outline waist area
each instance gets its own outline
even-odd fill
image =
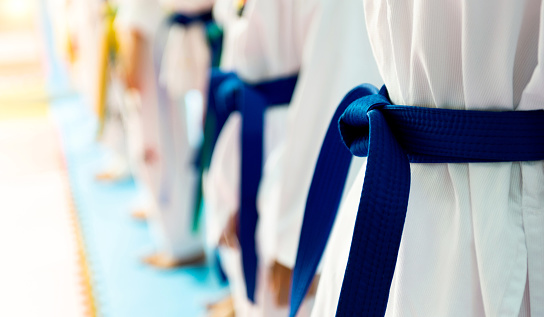
[[[380,136],[384,130],[389,130],[394,137],[389,142],[397,142],[411,163],[450,163],[536,161],[544,159],[544,110],[499,112],[491,111],[455,110],[399,105],[391,105],[384,87],[379,94],[367,95],[352,102],[341,117],[339,125],[344,142],[353,154],[359,156],[367,156],[372,139]]]
[[[174,25],[189,26],[196,23],[203,23],[203,24],[211,22],[213,19],[213,15],[211,10],[206,10],[206,11],[190,13],[178,12],[171,13],[168,17],[168,22],[170,25]]]

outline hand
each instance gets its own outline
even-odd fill
[[[155,149],[151,148],[146,148],[144,151],[144,162],[147,164],[152,164],[158,161],[158,155]]]
[[[277,306],[282,307],[286,307],[289,303],[289,296],[291,284],[291,281],[293,270],[283,265],[276,261],[275,260],[270,270],[270,288]]]
[[[276,261],[275,260],[270,270],[270,283],[271,291],[278,306],[283,307],[289,305],[289,301],[291,282],[293,271],[292,269],[285,266]],[[313,280],[311,284],[307,293],[307,297],[315,296],[320,275],[316,275]]]
[[[141,87],[141,75],[142,55],[144,48],[144,37],[136,30],[133,29],[120,32],[119,43],[119,67],[121,76],[127,88],[139,90]]]
[[[239,248],[238,225],[239,227],[238,215],[238,211],[232,215],[230,217],[225,228],[222,233],[219,241],[219,245],[225,246],[230,248],[237,249]]]

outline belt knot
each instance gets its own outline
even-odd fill
[[[381,111],[385,107],[391,104],[388,98],[386,89],[382,88],[379,93],[368,94],[352,101],[340,118],[339,123],[339,129],[344,143],[354,156],[368,157],[369,133],[369,128],[371,121],[372,113]],[[368,89],[370,92],[377,91],[376,87],[366,84],[358,87],[358,89]]]

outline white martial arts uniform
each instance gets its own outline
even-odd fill
[[[249,0],[246,5],[243,16],[233,24],[227,24],[226,43],[222,62],[229,63],[229,58],[233,63],[235,71],[246,81],[255,82],[292,75],[298,71],[300,64],[295,46],[289,46],[295,34],[288,33],[286,38],[279,38],[278,28],[282,21],[288,20],[291,4],[281,1],[287,11],[280,10],[280,6],[274,1]],[[222,130],[214,150],[205,188],[207,209],[213,215],[215,226],[210,228],[208,236],[212,243],[218,241],[221,233],[229,217],[238,211],[240,191],[240,136],[241,118],[238,113],[231,114]],[[238,250],[226,250],[222,247],[221,252],[224,267],[230,282],[237,316],[278,316],[278,309],[267,304],[271,300],[263,300],[267,286],[264,267],[259,268],[256,293],[257,305],[252,305],[247,298],[241,266],[240,254]],[[267,109],[265,115],[263,161],[266,166],[270,154],[284,140],[287,108],[280,106]],[[266,28],[257,30],[261,26]],[[286,314],[280,312],[279,316]]]
[[[261,233],[268,237],[274,237],[267,241],[268,250],[264,250],[268,261],[276,260],[283,265],[290,268],[294,267],[301,225],[307,196],[320,148],[331,119],[336,109],[346,92],[364,80],[375,85],[381,85],[382,81],[372,54],[367,36],[363,33],[366,28],[364,20],[360,18],[363,13],[363,6],[360,0],[348,0],[339,2],[332,0],[314,0],[310,1],[295,1],[298,10],[306,10],[315,12],[311,18],[311,30],[302,37],[303,49],[299,53],[302,58],[301,72],[289,111],[286,142],[279,152],[278,166],[269,166],[262,181],[259,203],[259,207],[262,223],[268,224],[261,227]],[[361,164],[355,160],[348,179],[348,185],[352,182]],[[309,23],[306,21],[297,21],[297,23]]]
[[[411,164],[411,185],[407,216],[386,312],[386,316],[544,316],[544,175],[544,165],[542,161],[517,163],[427,164]],[[431,0],[403,1],[364,0],[367,26],[375,57],[393,103],[426,107],[499,111],[544,109],[544,8],[539,1],[435,1]],[[335,313],[347,260],[364,174],[364,166],[338,215],[327,250],[313,316],[331,316]]]
[[[130,176],[130,170],[126,150],[125,138],[121,113],[121,106],[118,99],[118,82],[112,76],[114,65],[106,65],[107,69],[103,69],[103,58],[109,58],[104,55],[104,38],[107,31],[107,20],[104,1],[85,1],[77,0],[68,3],[67,12],[67,19],[70,36],[71,49],[75,49],[75,57],[73,67],[72,81],[88,105],[93,108],[97,107],[100,103],[103,80],[101,76],[102,71],[106,72],[105,102],[108,114],[105,119],[103,130],[99,136],[100,143],[108,149],[110,154],[102,168],[103,172],[110,173],[115,179],[119,180]]]
[[[208,182],[217,180],[213,172],[209,178],[209,172],[205,172],[203,179],[203,189],[205,205],[206,229],[206,240],[210,249],[217,249],[221,262],[220,264],[229,282],[230,293],[233,299],[234,309],[237,316],[248,316],[252,308],[251,304],[247,299],[241,261],[241,254],[239,249],[230,248],[225,246],[219,246],[218,242],[229,217],[232,213],[229,208],[224,208],[221,205],[225,200],[230,201],[228,195],[232,193],[222,191],[222,187]],[[225,72],[234,70],[235,47],[237,40],[244,28],[245,23],[240,18],[237,11],[237,7],[234,0],[216,0],[213,9],[214,20],[220,25],[223,31],[223,42],[220,65],[220,69]],[[236,117],[239,114],[231,114]]]
[[[124,85],[118,77],[114,75],[113,65],[107,71],[108,78],[105,103],[107,108],[107,112],[102,132],[99,136],[99,140],[100,144],[109,150],[107,159],[99,173],[109,173],[112,177],[111,181],[119,181],[127,178],[131,176],[130,159],[130,154],[128,150],[128,141],[130,137],[127,133],[125,126],[130,115],[127,116],[127,105],[124,100],[126,90]]]
[[[287,316],[287,308],[276,308],[268,293],[268,266],[276,259],[287,267],[293,267],[306,196],[322,139],[335,109],[345,93],[355,85],[362,76],[375,84],[380,84],[380,76],[374,63],[361,60],[361,56],[372,54],[368,41],[353,42],[352,36],[359,36],[365,27],[364,22],[355,19],[363,14],[362,4],[355,0],[338,3],[334,1],[319,0],[315,1],[270,2],[256,1],[248,4],[247,23],[248,28],[240,41],[246,41],[247,47],[237,44],[244,49],[235,55],[236,64],[242,69],[264,72],[278,67],[303,64],[292,102],[288,110],[287,135],[268,157],[259,196],[259,219],[258,240],[261,269],[257,293],[261,301],[253,314]],[[224,194],[225,204],[231,210],[236,210],[238,202],[238,193],[231,191],[231,187],[237,189],[238,183],[227,183],[231,180],[238,181],[239,169],[234,170],[224,164],[223,169],[225,183],[215,183]],[[275,53],[285,47],[291,48],[282,57]],[[231,149],[239,146],[237,139],[223,149]],[[352,50],[340,59],[338,54],[348,48]],[[299,315],[307,314],[308,307],[303,307]],[[345,18],[353,15],[353,20]]]
[[[159,152],[159,126],[157,93],[153,60],[153,45],[155,41],[155,36],[163,16],[162,12],[155,0],[118,0],[118,13],[116,19],[116,27],[120,36],[135,29],[143,38],[143,50],[140,55],[138,74],[140,86],[138,93],[128,91],[122,98],[125,108],[125,129],[129,152],[132,173],[136,180],[142,183],[146,194],[140,203],[145,210],[156,210],[156,198],[159,191],[161,166],[158,160],[144,162],[144,151]]]
[[[244,28],[245,23],[239,18],[234,1],[230,0],[216,0],[213,9],[214,20],[220,25],[223,31],[223,40],[220,65],[220,69],[225,72],[233,71],[234,67],[234,51],[237,40]],[[206,172],[203,178],[203,189],[205,201],[206,213],[206,239],[208,244],[213,248],[217,246],[220,236],[231,212],[233,207],[224,208],[222,204],[225,199],[230,200],[229,193],[222,194],[222,188],[226,187],[212,184],[207,181],[211,180],[216,181],[216,177],[212,177]],[[232,179],[232,173],[230,176],[225,179]],[[235,117],[239,114],[233,114]]]
[[[214,190],[221,188],[217,186],[212,186],[207,181],[211,179],[206,171],[203,180],[203,188],[206,224],[206,241],[209,248],[218,250],[221,262],[220,264],[229,282],[229,287],[231,295],[234,299],[234,309],[238,316],[247,316],[247,311],[252,308],[246,298],[246,293],[241,263],[241,255],[239,249],[234,249],[224,246],[219,246],[218,241],[231,213],[216,204],[221,203],[221,199],[217,196],[222,193]],[[213,11],[214,20],[221,26],[223,33],[223,39],[220,66],[220,69],[224,71],[232,71],[234,67],[234,48],[238,35],[242,29],[240,21],[234,1],[230,0],[216,0],[214,4]]]
[[[210,53],[203,24],[201,22],[185,27],[174,24],[168,31],[160,72],[160,84],[166,95],[164,102],[159,108],[160,134],[160,145],[159,158],[162,168],[160,189],[157,212],[152,215],[150,223],[158,247],[158,251],[178,260],[190,259],[203,253],[203,242],[200,232],[193,232],[194,202],[197,178],[196,169],[193,165],[198,145],[191,137],[201,129],[201,124],[191,125],[202,121],[201,111],[202,107],[203,93],[207,87],[208,71],[210,64]],[[178,12],[188,15],[202,13],[212,8],[213,0],[190,1],[186,0],[164,0],[159,2],[165,12]],[[197,96],[189,101],[188,95]]]
[[[234,65],[234,59],[236,39],[237,39],[245,23],[240,23],[240,17],[237,6],[233,0],[215,0],[213,11],[214,22],[221,26],[223,33],[223,43],[221,55],[220,68],[225,71],[233,70]]]
[[[104,30],[103,15],[102,11],[103,7],[102,1],[73,0],[68,3],[68,15],[67,20],[69,31],[75,43],[71,43],[77,47],[72,79],[75,86],[82,95],[86,103],[92,108],[96,105],[98,100],[99,82],[100,56],[99,52],[101,45],[102,35]]]

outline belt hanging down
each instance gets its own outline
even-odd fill
[[[205,138],[203,148],[203,161],[202,166],[209,166],[212,152],[222,127],[230,114],[235,111],[240,112],[242,118],[241,137],[241,180],[239,220],[239,231],[243,270],[248,298],[253,302],[256,282],[257,266],[257,258],[255,242],[255,234],[258,217],[256,201],[258,188],[262,173],[263,157],[263,138],[264,116],[265,110],[270,107],[284,105],[290,102],[297,80],[297,75],[254,84],[245,83],[234,73],[226,73],[216,70],[212,70],[208,99],[208,105],[205,126]]]

